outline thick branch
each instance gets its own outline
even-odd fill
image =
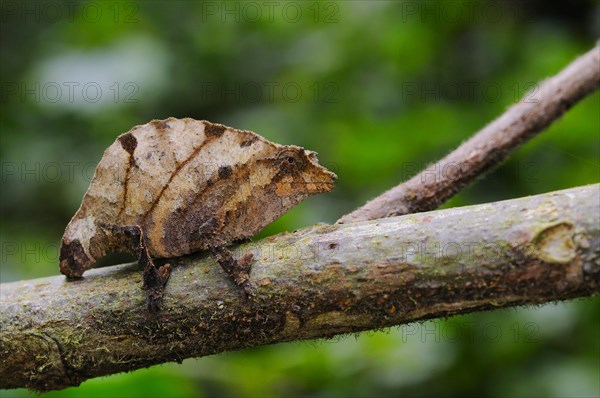
[[[479,310],[587,296],[600,293],[600,184],[526,198],[346,225],[321,225],[239,246],[237,256],[250,249],[256,253],[251,278],[257,293],[252,302],[223,274],[213,259],[206,255],[169,260],[174,269],[166,290],[165,310],[157,315],[148,311],[141,285],[141,272],[134,263],[90,271],[82,281],[68,282],[60,276],[1,285],[0,316],[0,388],[27,387],[39,390],[58,389],[77,384],[89,378],[144,367],[155,364],[277,342],[324,337]]]
[[[409,180],[389,190],[352,212],[339,219],[337,223],[345,223],[377,219],[393,216],[416,213],[435,209],[481,175],[504,160],[514,150],[548,126],[578,101],[595,91],[600,85],[600,41],[594,48],[574,61],[557,75],[541,83],[538,91],[527,95],[521,101],[510,108],[499,118],[488,125],[444,158]]]

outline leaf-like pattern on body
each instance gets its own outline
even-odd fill
[[[204,121],[170,118],[137,126],[119,137],[105,152],[96,169],[94,177],[79,209],[66,228],[62,241],[60,256],[60,271],[67,276],[78,277],[108,252],[121,252],[130,251],[128,240],[121,232],[120,226],[138,225],[144,230],[150,255],[156,258],[165,258],[183,255],[251,237],[302,200],[311,195],[333,190],[336,175],[318,164],[315,153],[294,145],[280,145],[269,141],[254,133]]]

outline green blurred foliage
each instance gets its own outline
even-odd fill
[[[117,135],[154,118],[173,116],[205,119],[255,131],[277,142],[301,145],[319,152],[320,161],[338,173],[340,179],[335,192],[309,199],[261,232],[263,236],[319,222],[331,222],[375,195],[409,177],[458,145],[534,87],[534,83],[554,74],[593,44],[600,34],[598,2],[591,1],[567,2],[403,1],[286,2],[154,1],[24,2],[1,1],[0,72],[0,155],[2,163],[1,222],[2,258],[0,276],[2,282],[57,274],[58,243],[65,225],[76,209],[103,151]],[[48,397],[227,396],[239,397],[270,396],[490,396],[600,396],[599,299],[590,299],[562,304],[468,315],[324,341],[276,345],[165,365],[85,382],[81,387],[43,395]],[[447,207],[494,201],[598,182],[600,178],[600,97],[597,93],[577,105],[549,129],[522,148],[500,167],[449,201]],[[3,397],[31,396],[24,390],[1,391]],[[101,262],[106,266],[129,258],[116,255]]]

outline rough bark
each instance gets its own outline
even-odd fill
[[[202,255],[169,260],[174,269],[166,290],[165,309],[157,315],[148,311],[141,285],[141,273],[135,263],[93,270],[81,281],[69,282],[59,276],[2,284],[0,306],[0,388],[27,387],[38,390],[62,389],[93,377],[126,371],[161,363],[271,343],[323,337],[487,309],[597,295],[600,291],[600,185],[592,185],[520,199],[344,225],[319,225],[236,247],[238,254],[253,250],[255,257],[251,276],[256,296],[250,301],[230,282],[210,256]]]
[[[389,190],[352,212],[339,219],[338,223],[356,222],[432,210],[439,206],[477,178],[501,162],[515,150],[560,117],[564,113],[577,102],[598,89],[600,85],[600,41],[594,48],[571,63],[558,74],[541,83],[538,91],[528,94],[519,102],[511,107],[500,117],[485,127],[451,153],[436,163],[407,181]]]

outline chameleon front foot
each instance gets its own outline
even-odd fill
[[[230,250],[223,246],[210,248],[210,250],[213,255],[222,268],[228,275],[232,279],[234,283],[242,288],[247,296],[249,297],[253,296],[253,290],[249,280],[249,274],[253,257],[252,253],[248,252],[241,256],[239,260],[235,260]]]

